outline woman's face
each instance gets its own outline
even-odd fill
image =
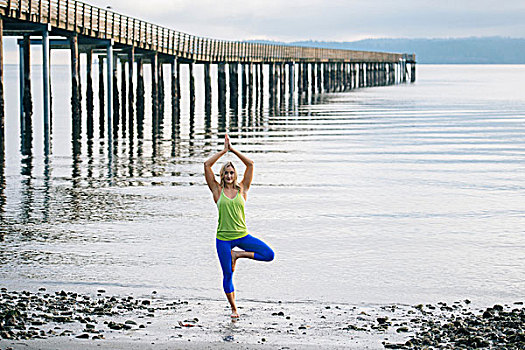
[[[226,184],[233,184],[236,179],[236,175],[235,170],[232,166],[227,166],[225,169],[224,177]]]

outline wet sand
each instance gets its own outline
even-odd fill
[[[229,310],[225,300],[171,300],[156,293],[144,296],[109,295],[103,290],[91,295],[62,291],[48,291],[43,289],[34,292],[2,290],[0,302],[0,349],[225,349],[344,349],[420,348],[433,346],[453,349],[463,344],[467,347],[521,348],[525,343],[525,310],[521,301],[508,305],[497,305],[484,309],[471,309],[469,300],[458,301],[450,305],[443,303],[421,305],[406,305],[400,304],[378,305],[323,304],[311,302],[269,302],[238,300],[241,319],[232,321],[229,317]]]

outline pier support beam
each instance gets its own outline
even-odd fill
[[[338,71],[340,75],[340,81],[339,90],[340,92],[344,92],[346,89],[346,84],[347,78],[345,69],[346,65],[344,62],[338,63],[339,67]]]
[[[338,83],[337,70],[337,63],[332,63],[331,66],[331,77],[330,79],[332,84],[331,89],[332,92],[336,92],[337,90]]]
[[[243,109],[246,105],[247,97],[247,77],[246,66],[245,62],[240,64],[241,68],[241,97]]]
[[[109,149],[112,150],[111,146],[113,134],[112,128],[113,118],[113,77],[112,79],[113,71],[113,42],[111,41],[107,47],[106,61],[107,71],[107,77],[106,75],[107,83],[107,123],[108,143],[110,147]]]
[[[229,74],[230,96],[230,107],[235,110],[237,110],[238,106],[238,63],[236,62],[234,63],[229,63]]]
[[[71,75],[72,93],[71,98],[72,120],[72,138],[73,148],[74,164],[78,164],[78,157],[80,154],[81,146],[80,142],[81,134],[81,112],[80,81],[80,68],[78,44],[78,37],[76,33],[69,38],[70,42],[71,58]],[[74,167],[74,173],[76,168]]]
[[[298,95],[299,99],[302,95],[303,91],[303,66],[301,62],[298,62],[297,65],[297,87]]]
[[[180,113],[179,96],[179,64],[176,57],[171,63],[171,96],[172,118],[172,136],[174,140],[179,126]],[[211,101],[206,100],[206,103],[211,103]]]
[[[259,82],[260,84],[259,89],[259,93],[261,102],[263,101],[264,97],[264,63],[260,63],[259,66]]]
[[[414,83],[416,80],[416,64],[417,63],[413,62],[411,64],[411,83]]]
[[[250,63],[247,65],[248,71],[248,105],[251,107],[253,99],[253,67],[252,63]]]
[[[104,59],[100,54],[98,57],[98,67],[99,79],[98,77],[99,87],[98,95],[99,103],[99,128],[100,132],[99,137],[102,138],[104,137],[105,121],[105,104],[104,99],[105,101],[104,82]]]
[[[204,81],[205,103],[205,114],[207,115],[211,115],[211,98],[212,100],[211,82],[210,63],[204,63]]]
[[[132,46],[128,53],[128,61],[127,65],[128,79],[128,122],[129,136],[132,140],[134,133],[134,87],[133,82],[134,70],[134,66],[135,56],[134,47]]]
[[[225,112],[226,100],[226,79],[225,64],[223,63],[219,63],[218,66],[218,105],[220,113],[224,113]]]
[[[312,95],[315,95],[317,91],[316,82],[317,84],[316,77],[316,64],[314,63],[310,63],[310,79],[311,89]]]
[[[26,125],[29,129],[33,128],[31,126],[32,121],[31,119],[33,111],[32,110],[31,82],[30,68],[31,64],[30,59],[30,38],[29,34],[25,34],[22,42],[21,49],[21,64],[20,68],[21,76],[21,103],[22,129],[25,129]]]
[[[158,92],[159,114],[159,126],[161,129],[164,121],[165,90],[164,79],[163,61],[159,59],[158,72]]]
[[[269,67],[268,72],[269,70],[268,77],[269,89],[270,101],[273,102],[274,90],[274,63],[269,63],[268,66]]]
[[[407,67],[406,60],[403,60],[402,63],[402,82],[405,83],[406,83],[407,79]]]
[[[321,65],[322,65],[319,61],[316,65],[316,71],[317,87],[317,91],[318,93],[322,93],[322,76]]]
[[[309,90],[309,84],[308,80],[309,72],[309,64],[307,63],[303,63],[303,67],[302,74],[303,75],[302,80],[303,83],[302,90],[304,92],[305,96],[308,96]]]
[[[93,138],[94,128],[94,122],[93,118],[94,112],[94,101],[93,103],[94,97],[93,87],[92,70],[92,63],[93,65],[92,59],[93,55],[92,54],[92,50],[88,50],[86,53],[86,109],[87,119],[86,123],[87,125],[87,137],[89,140]]]
[[[158,78],[159,78],[158,71],[158,53],[156,52],[151,55],[151,82],[152,90],[151,88],[152,108],[152,136],[154,139],[157,135],[158,128],[159,106],[159,98],[158,89],[159,85]]]
[[[323,86],[324,92],[328,92],[329,90],[329,83],[328,85],[329,79],[328,64],[326,63],[321,64],[323,65]]]
[[[137,83],[136,100],[137,127],[137,136],[140,140],[144,138],[144,127],[145,105],[144,77],[143,68],[143,59],[139,58],[137,61],[137,75],[136,79]]]
[[[269,74],[268,73],[269,91],[269,104],[271,111],[275,107],[276,97],[276,80],[275,76],[276,74],[275,65],[273,62],[268,64],[268,68]]]
[[[50,153],[50,134],[51,130],[50,123],[51,114],[50,93],[50,60],[49,53],[50,55],[49,40],[49,33],[50,25],[42,31],[42,62],[43,84],[43,108],[44,130],[44,154],[47,155]]]
[[[5,155],[5,115],[4,94],[3,73],[4,69],[3,62],[3,19],[0,15],[0,166],[3,174],[4,163]],[[4,187],[3,182],[0,182],[3,190]]]
[[[118,78],[117,74],[118,64],[118,57],[114,56],[112,67],[113,69],[112,73],[113,91],[113,134],[115,141],[118,137],[119,128],[120,110],[120,105],[119,107],[120,101],[119,97]]]
[[[194,68],[194,64],[195,63],[191,62],[188,64],[189,78],[190,99],[190,116],[194,116],[195,112],[195,85]]]
[[[289,94],[292,99],[294,95],[295,80],[294,69],[295,63],[291,62],[289,62],[288,64],[287,62],[288,68],[288,76]]]
[[[125,60],[121,60],[121,69],[120,73],[121,81],[121,109],[120,111],[121,115],[121,120],[122,136],[126,138],[127,126],[127,100],[126,102],[127,97],[126,64]]]
[[[280,92],[281,106],[284,102],[284,98],[286,90],[286,74],[285,63],[279,63],[279,67],[280,71],[279,73],[280,77]]]

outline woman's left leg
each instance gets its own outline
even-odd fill
[[[261,240],[250,235],[249,235],[237,240],[235,246],[237,246],[245,251],[233,251],[232,258],[232,265],[233,271],[235,268],[235,264],[237,259],[242,258],[247,258],[256,260],[261,261],[272,261],[274,258],[274,251],[265,243]]]

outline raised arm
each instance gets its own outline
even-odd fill
[[[225,138],[225,142],[224,149],[217,153],[213,155],[207,160],[204,163],[204,167],[205,177],[207,184],[213,195],[215,201],[216,203],[220,195],[220,186],[216,179],[212,169],[212,167],[222,156],[228,152],[230,145],[228,136],[226,134]]]
[[[250,159],[240,152],[231,147],[231,143],[228,149],[232,152],[245,164],[246,168],[243,178],[240,184],[243,188],[243,190],[245,193],[248,191],[251,184],[253,178],[254,166],[254,162]]]

